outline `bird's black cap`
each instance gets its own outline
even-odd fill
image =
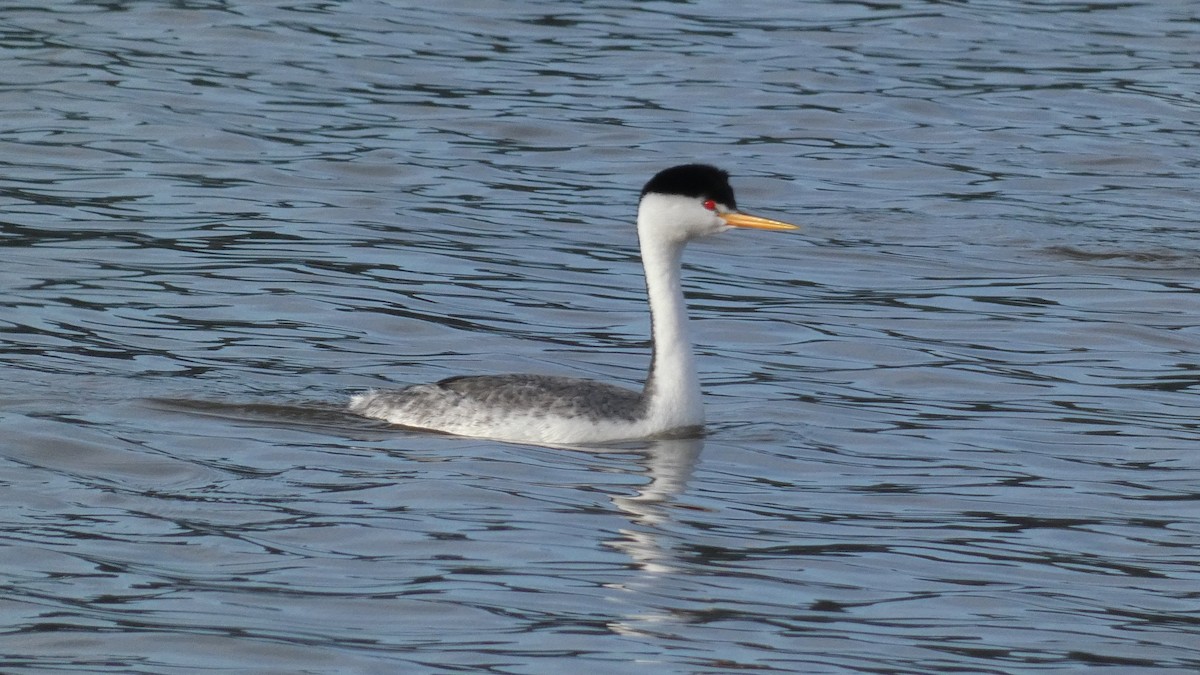
[[[669,195],[678,195],[713,200],[731,209],[736,210],[736,203],[733,190],[729,183],[729,173],[712,166],[703,164],[685,164],[666,169],[658,173],[644,186],[641,195],[643,197],[650,193]]]

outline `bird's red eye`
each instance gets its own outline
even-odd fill
[[[703,203],[704,208],[711,211],[716,211],[717,205],[715,201],[711,199],[706,199]]]

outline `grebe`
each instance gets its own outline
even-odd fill
[[[460,376],[397,390],[372,391],[352,397],[350,411],[403,426],[496,440],[564,445],[698,434],[704,423],[701,393],[687,328],[686,307],[680,281],[682,251],[688,242],[736,227],[772,230],[792,230],[796,225],[737,212],[734,194],[726,172],[706,164],[687,164],[658,172],[643,188],[638,211],[637,226],[651,315],[652,353],[648,376],[641,392],[587,379],[527,374]]]

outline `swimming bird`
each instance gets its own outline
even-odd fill
[[[727,172],[706,164],[688,164],[665,169],[648,181],[642,190],[637,216],[637,227],[651,316],[652,354],[648,376],[641,391],[586,379],[528,374],[460,376],[397,390],[372,391],[352,397],[349,408],[352,412],[409,427],[495,440],[565,445],[699,434],[704,422],[701,392],[688,332],[685,302],[680,279],[682,252],[687,242],[735,228],[794,230],[796,225],[739,212]]]

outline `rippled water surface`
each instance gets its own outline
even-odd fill
[[[0,303],[0,668],[7,672],[424,672],[565,673],[894,672],[1189,671],[1200,667],[1200,233],[1199,10],[1191,3],[662,2],[274,3],[207,1],[9,4],[0,15]],[[805,224],[801,233],[736,232],[690,247],[685,270],[711,425],[706,439],[560,450],[406,432],[344,414],[351,392],[461,373],[531,371],[636,383],[647,364],[647,323],[632,218],[639,187],[658,168],[699,159],[730,169],[746,210]]]

